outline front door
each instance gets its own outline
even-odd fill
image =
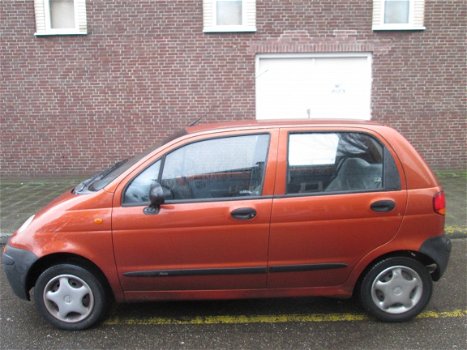
[[[277,184],[272,213],[269,258],[269,288],[290,287],[317,287],[336,286],[344,283],[357,262],[369,252],[391,240],[397,232],[402,221],[406,203],[405,185],[389,148],[375,135],[362,130],[347,131],[324,128],[320,130],[282,130],[280,140],[282,151],[278,156]]]
[[[173,147],[165,154],[156,157],[150,166],[140,170],[116,191],[112,224],[116,263],[124,292],[235,289],[265,288],[267,283],[267,256],[270,218],[275,169],[275,147],[269,147],[270,142],[277,143],[278,134],[253,134],[239,135],[234,134],[201,139]],[[145,214],[144,209],[148,204],[149,187],[154,178],[159,181],[167,193],[166,203],[161,206],[159,213],[151,215]]]

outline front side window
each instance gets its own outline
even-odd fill
[[[180,148],[166,156],[161,177],[161,185],[170,191],[173,200],[194,199],[225,198],[261,195],[269,140],[269,135],[247,135],[243,136],[214,139],[194,143]]]
[[[375,191],[384,190],[394,190],[400,187],[399,176],[393,159],[389,152],[375,139],[367,134],[357,133],[298,133],[289,135],[287,182],[287,193],[294,194],[341,192]]]
[[[149,191],[152,183],[157,179],[166,192],[166,200],[189,200],[261,196],[262,192],[266,161],[270,137],[266,134],[219,138],[196,142],[177,149],[151,165],[132,180],[125,191],[123,198],[123,204],[145,204],[149,202]]]
[[[130,184],[127,188],[124,195],[123,203],[130,204],[149,203],[149,193],[151,186],[158,178],[160,170],[161,161],[157,161],[150,166],[138,175]]]
[[[34,2],[36,21],[36,36],[47,35],[68,35],[87,34],[86,7],[86,0],[35,0]]]

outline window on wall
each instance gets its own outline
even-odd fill
[[[384,6],[384,24],[397,24],[399,23],[408,24],[409,22],[410,4],[410,0],[386,0]]]
[[[203,32],[252,32],[256,31],[256,0],[203,0]]]
[[[50,25],[51,29],[56,29],[75,28],[74,0],[49,0],[50,21]]]
[[[36,31],[35,35],[39,36],[44,35],[70,35],[87,34],[86,11],[86,5],[85,0],[34,0],[36,23]]]
[[[424,10],[425,0],[373,0],[373,30],[421,30],[425,29],[424,24]]]

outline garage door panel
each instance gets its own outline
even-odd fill
[[[371,56],[364,55],[356,57],[337,57],[259,58],[258,62],[257,87],[257,119],[300,118],[337,118],[370,119],[371,87]]]
[[[260,70],[257,81],[258,85],[258,90],[261,91],[261,114],[269,117],[257,119],[269,119],[284,118],[284,115],[297,115],[303,112],[307,108],[310,97],[310,89],[309,78],[313,74],[312,70],[313,68],[309,61],[301,59],[290,59],[287,64],[283,64],[283,59],[270,59],[261,63]]]

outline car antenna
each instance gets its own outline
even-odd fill
[[[190,127],[197,125],[202,118],[199,118],[193,121],[193,122],[189,124],[189,128]]]

